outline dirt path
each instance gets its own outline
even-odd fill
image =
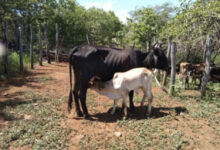
[[[122,121],[122,114],[119,110],[113,116],[108,113],[109,109],[112,107],[113,101],[103,96],[98,95],[96,92],[89,90],[87,97],[87,104],[89,112],[92,117],[92,120],[86,120],[82,118],[77,118],[73,109],[71,114],[67,114],[67,101],[69,90],[69,71],[68,64],[64,63],[55,64],[42,66],[38,66],[27,74],[18,76],[9,80],[0,83],[0,102],[8,101],[10,99],[19,100],[19,95],[23,94],[24,91],[31,91],[39,93],[43,95],[48,95],[52,98],[60,97],[64,97],[66,100],[60,107],[59,111],[65,114],[66,118],[65,122],[61,123],[63,127],[69,128],[72,130],[69,143],[69,149],[92,149],[96,148],[101,149],[114,149],[114,146],[132,149],[133,146],[137,145],[140,139],[131,139],[131,132],[140,132],[139,128],[137,130],[132,126],[136,123],[144,124],[145,120],[150,122],[151,126],[158,123],[163,126],[163,134],[167,134],[169,138],[170,127],[175,126],[172,131],[179,131],[183,132],[184,138],[194,139],[195,143],[189,140],[187,141],[189,145],[181,143],[190,149],[198,148],[199,149],[215,149],[219,143],[212,144],[208,141],[220,136],[213,135],[216,131],[207,124],[206,120],[196,120],[191,118],[186,121],[180,114],[185,113],[185,109],[188,109],[185,104],[179,101],[174,101],[168,96],[162,93],[160,89],[154,88],[153,89],[154,98],[153,105],[154,106],[152,119],[147,120],[144,114],[145,108],[138,107],[134,114],[131,113],[130,118],[131,120],[125,122],[127,125]],[[8,120],[7,117],[1,114],[0,117],[0,130],[8,124],[14,120]],[[137,106],[141,105],[137,101],[141,99],[141,93],[135,97],[135,105]],[[190,126],[196,126],[203,125],[196,133]],[[121,138],[116,136],[114,132],[121,132]],[[148,132],[158,132],[158,129],[156,129]],[[160,139],[160,134],[159,137],[153,142],[157,144],[157,140]],[[206,129],[206,134],[201,131]],[[175,141],[170,140],[175,146]],[[195,101],[191,101],[190,103],[196,103]],[[137,141],[134,145],[133,140]],[[151,148],[153,147],[150,143]],[[166,148],[166,143],[164,143]]]

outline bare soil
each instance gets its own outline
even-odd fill
[[[119,131],[122,135],[121,139],[129,135],[126,128],[121,128],[117,123],[117,121],[122,120],[122,113],[119,108],[115,115],[110,115],[109,112],[113,104],[112,100],[98,94],[92,90],[88,90],[87,99],[87,103],[89,112],[93,119],[87,120],[75,116],[74,102],[72,112],[68,115],[67,108],[67,101],[70,87],[69,82],[69,68],[67,63],[57,63],[55,64],[40,66],[36,66],[34,70],[30,70],[27,74],[23,74],[5,81],[0,81],[0,102],[11,100],[19,100],[19,95],[28,90],[39,93],[43,95],[48,95],[53,98],[64,96],[66,100],[60,107],[59,111],[63,113],[67,116],[66,121],[61,123],[64,127],[70,128],[78,133],[76,135],[74,131],[70,136],[69,149],[80,149],[81,140],[85,138],[85,134],[91,137],[97,137],[97,139],[89,139],[92,140],[99,140],[99,143],[105,142],[107,137],[111,140],[118,140],[114,133]],[[185,138],[191,138],[196,140],[196,146],[191,143],[185,149],[215,149],[220,145],[216,145],[209,142],[217,137],[213,128],[207,125],[207,121],[204,119],[197,120],[192,118],[184,119],[181,117],[181,113],[184,113],[186,108],[185,104],[180,101],[173,101],[171,97],[165,94],[158,88],[154,86],[153,91],[154,98],[153,105],[153,112],[152,116],[153,120],[158,120],[169,115],[172,119],[162,122],[163,126],[167,128],[166,132],[170,132],[170,126],[176,125],[175,131],[183,131]],[[140,103],[135,101],[137,108],[135,112],[129,112],[131,114],[129,117],[132,119],[139,120],[148,119],[144,114],[146,109],[139,107]],[[8,119],[5,114],[0,114],[0,130],[9,124],[13,122],[13,119]],[[185,91],[185,94],[193,95],[198,95],[199,92]],[[203,125],[194,132],[190,126],[198,126]],[[132,145],[129,140],[125,142]],[[196,103],[196,101],[192,101],[191,104]],[[96,135],[103,135],[103,138]],[[145,106],[148,104],[145,101]],[[142,96],[140,92],[139,96]],[[159,100],[163,98],[163,101]],[[137,115],[132,115],[134,113]]]

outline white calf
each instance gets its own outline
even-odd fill
[[[125,72],[119,72],[114,74],[113,79],[105,82],[97,81],[93,80],[96,78],[96,79],[99,77],[95,77],[91,79],[91,88],[98,92],[99,93],[108,97],[114,100],[114,106],[111,112],[112,115],[113,113],[114,115],[118,100],[121,98],[123,99],[124,107],[124,118],[128,117],[127,116],[127,100],[129,92],[133,90],[137,90],[140,88],[142,89],[144,94],[142,99],[141,106],[145,105],[144,104],[145,98],[148,97],[148,111],[149,115],[151,112],[152,102],[153,98],[151,89],[152,85],[152,80],[153,72],[145,68],[136,68]]]

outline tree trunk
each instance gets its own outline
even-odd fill
[[[206,42],[206,54],[205,65],[206,63],[205,68],[205,72],[202,78],[201,90],[200,90],[202,98],[204,95],[205,97],[206,91],[206,86],[210,75],[211,61],[211,56],[213,47],[212,46],[212,42],[213,42],[210,36],[208,34]]]
[[[33,31],[32,24],[30,24],[30,59],[31,65],[31,69],[34,69],[34,59],[33,54],[34,56],[33,51]]]
[[[171,45],[171,37],[169,37],[168,40],[168,44],[167,55],[168,61],[170,61],[170,57]],[[166,84],[167,78],[167,74],[168,74],[166,70],[164,73],[163,81],[162,85],[165,86]]]
[[[56,22],[56,50],[55,61],[58,62],[59,62],[59,47],[58,49],[59,45],[58,37],[59,35],[58,29],[58,25]]]
[[[5,52],[4,59],[5,63],[4,68],[5,69],[4,71],[7,75],[8,73],[9,68],[8,53],[8,22],[6,21],[4,21],[4,38]]]
[[[175,83],[176,69],[176,44],[174,41],[171,46],[171,80],[170,91],[170,95],[174,95],[175,88],[173,87],[175,87]]]
[[[19,29],[19,23],[17,19],[16,19],[14,23],[15,23],[15,34],[14,32],[15,36],[16,49],[18,52],[19,48],[19,32],[18,27]]]
[[[151,41],[150,37],[149,32],[147,32],[146,39],[146,46],[147,52],[149,52],[151,48]]]
[[[87,33],[86,36],[87,44],[90,45],[90,43],[89,38]]]
[[[45,30],[45,42],[46,52],[47,60],[48,64],[52,64],[51,63],[49,52],[48,46],[49,42],[48,41],[48,26],[46,21],[44,32]]]
[[[186,56],[186,61],[189,62],[189,59],[191,52],[189,47],[187,43],[186,48],[187,53]]]
[[[23,64],[23,25],[20,25],[19,30],[19,45],[20,49],[19,47],[20,51],[20,70],[22,73],[24,69]]]
[[[42,49],[41,36],[41,25],[39,25],[39,31],[38,35],[39,49],[39,65],[42,66]]]
[[[132,49],[136,49],[135,48],[136,43],[134,41],[132,48]]]
[[[154,38],[154,43],[153,44],[157,43],[158,41],[157,37],[155,35]]]

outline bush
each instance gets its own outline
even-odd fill
[[[15,75],[19,73],[20,71],[19,53],[19,52],[11,50],[9,50],[9,72],[8,76],[4,73],[4,58],[2,57],[0,57],[0,80],[3,80],[7,77],[10,77]],[[30,67],[30,57],[28,52],[26,51],[25,53],[24,51],[23,58],[24,72],[28,72],[27,71]],[[38,55],[35,55],[34,58],[34,62],[37,62],[38,58]]]

